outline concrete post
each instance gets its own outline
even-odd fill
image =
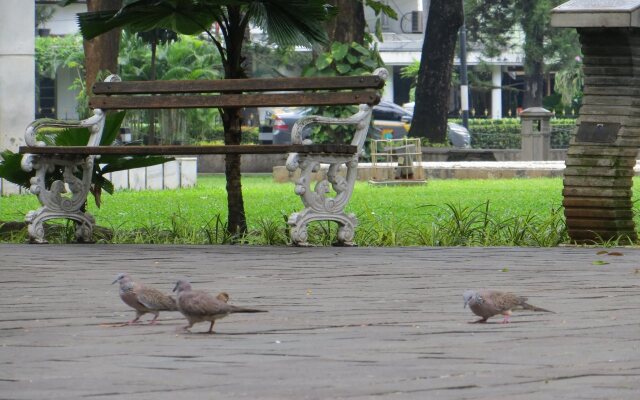
[[[492,85],[493,87],[491,93],[491,119],[502,119],[502,68],[500,65],[492,65]]]
[[[549,160],[551,127],[550,120],[553,114],[549,111],[543,108],[537,107],[532,107],[524,110],[520,113],[522,141],[521,146],[521,160],[526,161],[540,161]]]
[[[34,59],[35,37],[35,2],[22,0],[0,0],[0,7],[2,11],[0,15],[0,150],[9,149],[15,152],[19,145],[24,144],[24,132],[27,125],[33,121],[35,114],[35,63]]]
[[[569,27],[578,28],[584,59],[585,82],[583,103],[577,123],[578,128],[568,150],[564,180],[563,202],[569,236],[576,242],[586,242],[614,240],[621,242],[634,242],[638,239],[633,220],[632,196],[633,170],[640,145],[640,107],[637,99],[640,89],[640,66],[636,65],[637,55],[640,51],[640,0],[596,0],[584,1],[572,0],[552,10],[552,25],[558,27]]]

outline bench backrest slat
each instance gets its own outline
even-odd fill
[[[93,93],[97,95],[121,94],[204,93],[255,92],[272,91],[317,90],[364,89],[381,89],[384,85],[384,81],[379,75],[368,75],[364,76],[330,77],[284,78],[223,79],[219,80],[185,80],[151,81],[101,82],[96,82],[93,87]]]
[[[380,98],[377,92],[369,90],[362,91],[341,92],[291,93],[227,94],[218,96],[212,95],[183,95],[125,96],[107,96],[103,95],[93,96],[89,102],[90,107],[107,110],[118,109],[152,109],[242,107],[294,106],[314,106],[337,105],[364,104],[374,105],[378,103]]]

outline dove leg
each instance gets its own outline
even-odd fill
[[[210,326],[209,330],[206,332],[211,334],[214,333],[216,332],[213,332],[213,329],[212,331],[215,321],[216,320],[212,320]]]
[[[154,317],[150,322],[151,325],[153,325],[157,324],[157,319],[159,316],[159,312],[155,312],[154,314],[153,312]]]
[[[503,314],[504,316],[502,323],[505,324],[510,323],[510,317],[511,313],[510,312],[508,313]]]
[[[189,324],[188,325],[183,327],[184,332],[185,331],[189,331],[190,328],[194,325],[196,321],[194,321],[190,319],[188,319]]]
[[[130,325],[138,322],[141,316],[145,314],[144,312],[136,311],[136,317],[130,321],[129,321],[126,323]]]

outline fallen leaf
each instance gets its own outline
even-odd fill
[[[503,272],[509,272],[509,268],[504,268],[500,271]]]
[[[597,260],[592,262],[593,265],[605,265],[610,263],[601,260]]]
[[[619,252],[610,252],[606,255],[613,256],[623,256],[623,253]]]
[[[595,254],[600,255],[607,254],[608,252],[604,250],[598,252]]]

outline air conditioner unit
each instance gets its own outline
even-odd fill
[[[423,11],[412,11],[411,14],[411,32],[414,33],[422,33],[423,31]]]

